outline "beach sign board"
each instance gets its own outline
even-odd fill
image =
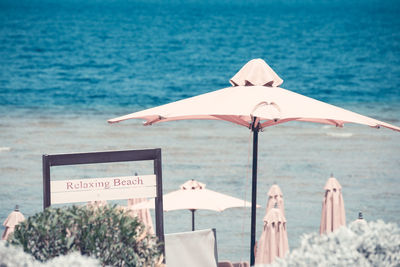
[[[53,204],[57,204],[94,201],[99,200],[116,200],[138,198],[154,198],[155,202],[155,208],[156,234],[160,242],[164,244],[163,200],[162,175],[162,157],[160,148],[153,149],[113,151],[90,152],[66,154],[42,155],[43,181],[43,210],[49,207]],[[51,173],[52,167],[61,166],[67,166],[93,164],[127,163],[138,161],[149,161],[153,162],[153,168],[149,175],[121,176],[97,178],[84,177],[80,178],[64,177],[59,179],[67,179],[65,180],[57,180],[51,179]],[[159,248],[164,252],[164,247],[162,244]],[[128,173],[133,173],[131,168]]]
[[[149,198],[153,198],[157,196],[156,185],[156,175],[142,175],[138,176],[109,177],[99,178],[91,178],[79,179],[59,180],[51,181],[50,191],[51,195],[51,203],[55,204],[81,202],[100,200],[114,200],[134,198],[140,198],[144,197]]]

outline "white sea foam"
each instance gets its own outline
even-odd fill
[[[329,129],[334,128],[334,126],[328,125],[324,125],[323,124],[322,129]]]
[[[0,152],[7,152],[11,150],[11,148],[9,147],[0,147]]]
[[[333,133],[331,132],[326,134],[329,136],[341,138],[348,138],[353,136],[353,133]]]

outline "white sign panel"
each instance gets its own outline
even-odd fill
[[[51,203],[54,204],[79,202],[83,202],[101,200],[113,200],[134,198],[147,197],[156,197],[156,175],[145,175],[143,176],[135,176],[113,177],[99,178],[77,179],[57,181],[51,181],[50,189],[51,195]]]

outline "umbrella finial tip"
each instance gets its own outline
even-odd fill
[[[331,172],[331,176],[329,177],[334,177],[333,172]]]
[[[359,211],[358,219],[363,219],[363,215],[361,211]]]
[[[19,211],[19,205],[16,205],[15,207],[15,211]]]

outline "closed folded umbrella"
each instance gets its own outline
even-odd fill
[[[325,189],[325,193],[322,204],[322,210],[320,228],[320,234],[328,233],[332,232],[338,228],[345,225],[346,223],[344,204],[342,193],[342,187],[335,177],[330,177],[327,182],[324,188]]]
[[[277,184],[275,184],[271,186],[268,192],[268,200],[267,204],[266,213],[267,214],[270,209],[272,209],[277,203],[277,206],[280,210],[283,216],[285,217],[284,204],[283,194],[280,188]]]
[[[255,260],[255,264],[269,264],[273,262],[276,257],[284,258],[289,249],[286,226],[286,220],[279,208],[275,207],[268,211],[263,220],[264,222],[264,226],[263,231],[257,245]]]
[[[2,240],[7,240],[11,233],[13,233],[16,225],[25,220],[25,218],[23,214],[19,211],[18,205],[17,205],[14,211],[11,212],[4,222],[3,225],[5,228],[5,229],[2,235]]]
[[[136,217],[145,225],[147,229],[150,234],[154,234],[154,229],[152,220],[149,209],[148,208],[136,209],[134,209],[130,208],[140,203],[147,202],[147,198],[134,198],[132,199],[128,199],[128,206],[126,207],[126,211],[131,215]]]
[[[356,223],[367,224],[366,220],[363,218],[363,215],[361,211],[360,211],[358,215],[358,217],[354,222]]]

